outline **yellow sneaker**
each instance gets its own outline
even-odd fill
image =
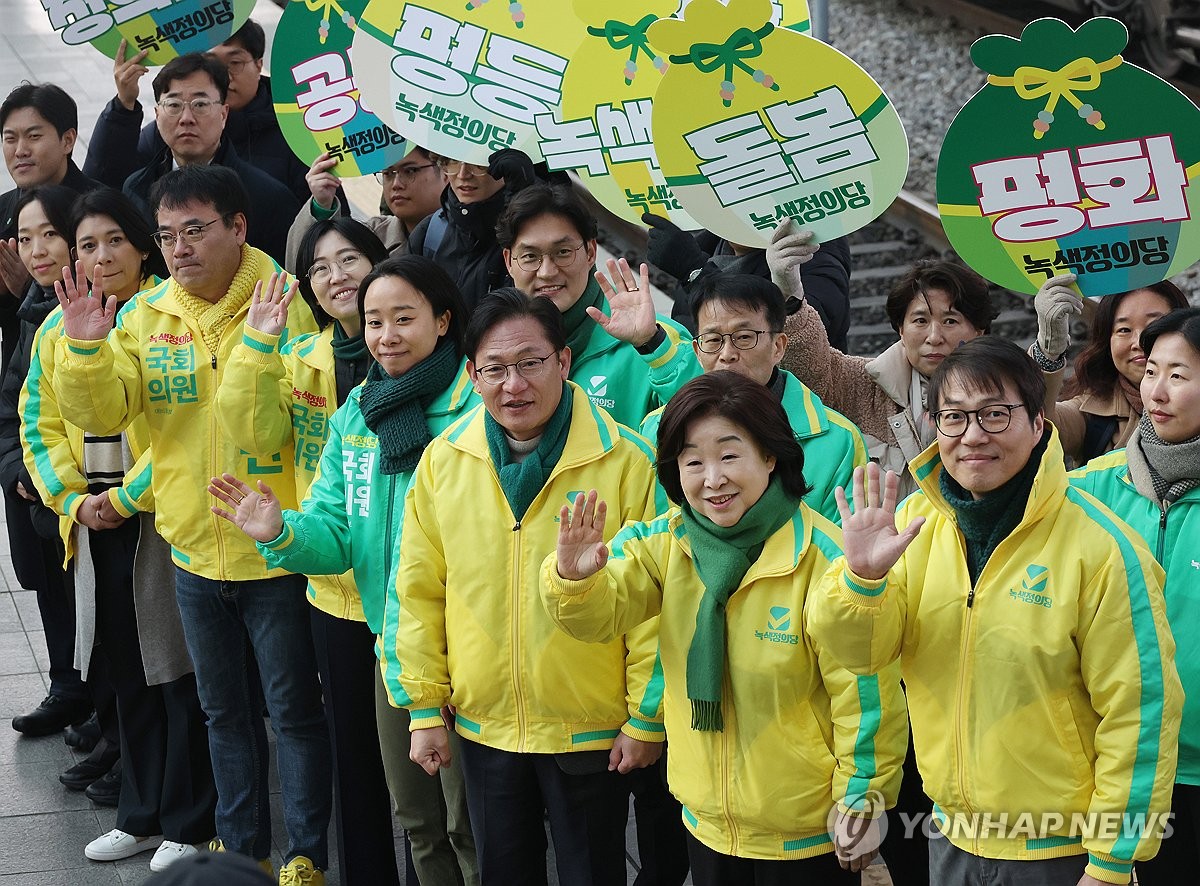
[[[279,874],[279,886],[325,886],[325,878],[323,872],[314,868],[311,861],[303,856],[297,856],[281,868]]]
[[[272,862],[269,857],[257,861],[258,866],[270,877],[274,878],[275,874]],[[218,837],[210,841],[208,848],[210,852],[226,852],[222,842]],[[313,881],[323,883],[323,881]],[[302,883],[303,881],[296,881]]]

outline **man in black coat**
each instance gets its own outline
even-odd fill
[[[210,51],[225,64],[228,74],[227,103],[228,111],[224,134],[242,160],[285,185],[301,202],[310,198],[306,179],[307,167],[292,152],[283,135],[274,112],[270,78],[261,75],[266,44],[265,34],[261,26],[250,19],[225,42]],[[118,52],[114,70],[117,95],[102,111],[94,130],[84,168],[86,174],[110,186],[120,188],[129,175],[148,164],[163,152],[166,145],[155,119],[143,126],[143,110],[138,98],[140,77],[149,70],[143,65],[145,51],[131,55],[124,48]]]
[[[237,173],[249,197],[247,242],[280,261],[284,258],[288,228],[301,203],[283,184],[241,159],[225,133],[225,125],[229,110],[226,101],[229,91],[229,79],[226,66],[211,54],[192,53],[172,59],[155,77],[153,85],[156,102],[156,124],[165,146],[150,162],[130,175],[123,183],[123,189],[151,219],[150,194],[153,184],[173,169],[184,166],[214,164],[227,167]]]

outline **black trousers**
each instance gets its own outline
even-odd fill
[[[123,769],[116,827],[137,836],[163,835],[166,839],[183,843],[200,843],[215,835],[214,816],[216,793],[209,754],[206,721],[198,699],[194,676],[188,675],[166,684],[151,686],[146,684],[133,599],[133,564],[139,533],[139,521],[132,518],[113,530],[89,533],[96,578],[96,640],[92,663],[110,680],[116,695]],[[173,595],[173,586],[161,588],[161,593]]]
[[[687,839],[694,886],[858,886],[861,882],[861,875],[843,870],[832,852],[805,859],[791,860],[765,860],[733,857],[711,850],[688,832]]]
[[[1174,787],[1172,799],[1172,835],[1163,840],[1160,850],[1154,858],[1146,862],[1137,862],[1135,869],[1140,886],[1168,886],[1194,882],[1200,867],[1200,786],[1176,783]]]
[[[339,618],[312,607],[310,618],[334,765],[333,792],[336,840],[339,855],[342,886],[399,886],[393,834],[391,801],[384,774],[375,714],[375,672],[379,666],[374,648],[375,636],[366,623]]]
[[[461,758],[471,821],[476,843],[482,886],[543,886],[547,883],[545,819],[549,819],[560,883],[576,886],[625,886],[627,880],[625,853],[625,827],[628,814],[629,786],[618,773],[607,771],[608,751],[593,751],[559,755],[505,752],[465,739],[461,744]],[[574,770],[587,769],[568,773],[560,766],[560,756]]]
[[[681,806],[667,788],[666,771],[668,747],[654,766],[632,771],[625,776],[633,795],[638,851],[641,866],[633,886],[682,886],[688,876],[689,864],[686,836],[687,832],[683,824]]]
[[[888,826],[880,851],[886,864],[894,886],[930,886],[928,825],[933,803],[923,792],[923,783],[917,767],[911,731],[907,751],[903,764],[902,779],[896,806],[888,812]]]

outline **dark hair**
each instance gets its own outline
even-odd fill
[[[244,24],[227,39],[222,45],[236,44],[247,51],[255,60],[263,59],[265,54],[266,40],[264,29],[252,19],[247,19]]]
[[[1119,384],[1119,372],[1112,359],[1111,338],[1120,306],[1127,296],[1142,290],[1151,291],[1165,300],[1169,310],[1188,307],[1188,299],[1179,287],[1169,281],[1161,281],[1137,289],[1105,296],[1098,301],[1092,320],[1087,343],[1073,361],[1074,376],[1065,387],[1062,397],[1068,399],[1082,394],[1109,395]]]
[[[49,222],[70,246],[73,239],[73,232],[71,211],[73,203],[78,196],[77,192],[60,185],[42,185],[30,189],[22,194],[15,204],[12,215],[14,228],[19,227],[19,217],[24,208],[35,202],[39,203]]]
[[[930,415],[939,411],[942,388],[950,377],[968,390],[987,392],[1000,389],[1009,381],[1013,386],[1032,421],[1043,411],[1046,387],[1042,372],[1026,351],[1016,344],[1002,337],[985,335],[963,343],[943,359],[930,378],[927,393],[927,404]]]
[[[892,328],[899,333],[910,305],[918,297],[926,296],[930,290],[941,290],[949,294],[951,307],[958,311],[975,327],[983,333],[989,332],[993,321],[998,313],[991,299],[987,283],[976,273],[958,264],[945,261],[922,260],[917,262],[895,285],[886,300],[885,309]]]
[[[769,331],[776,332],[783,330],[787,315],[782,292],[772,281],[755,275],[721,273],[706,277],[692,303],[692,315],[694,323],[698,328],[701,307],[709,302],[718,302],[752,312],[760,311],[764,314]]]
[[[152,186],[150,195],[151,211],[156,218],[160,208],[178,208],[190,202],[206,203],[212,205],[217,213],[223,217],[226,225],[230,224],[229,216],[240,213],[246,216],[249,202],[246,192],[238,174],[227,167],[215,165],[188,165],[168,172]]]
[[[1187,307],[1174,310],[1152,321],[1143,331],[1139,340],[1140,347],[1146,355],[1150,354],[1157,339],[1166,334],[1179,333],[1196,352],[1200,355],[1200,308]]]
[[[596,219],[578,194],[571,187],[537,182],[526,187],[509,200],[496,225],[497,241],[503,249],[510,249],[515,242],[522,226],[534,218],[547,214],[562,216],[570,222],[585,242],[595,240],[599,232]]]
[[[112,188],[103,187],[80,195],[76,199],[71,211],[70,238],[73,245],[77,239],[77,231],[81,223],[89,217],[100,215],[108,216],[116,223],[130,242],[138,251],[147,253],[148,257],[142,262],[141,275],[143,279],[150,273],[165,280],[169,275],[161,250],[154,241],[152,230],[143,214],[126,194]]]
[[[361,222],[345,216],[336,216],[328,219],[318,221],[307,230],[298,248],[295,270],[301,295],[308,304],[320,329],[324,329],[332,320],[319,304],[307,274],[314,261],[318,243],[327,233],[337,233],[346,239],[351,245],[365,256],[373,267],[388,257],[387,249],[375,234]],[[359,306],[360,318],[362,313],[362,302],[360,289]]]
[[[557,353],[566,347],[566,337],[561,314],[550,299],[538,297],[532,298],[514,287],[505,287],[489,292],[476,306],[465,333],[464,354],[473,361],[482,340],[490,330],[501,323],[512,319],[531,318],[540,324],[550,343]]]
[[[10,91],[0,106],[0,128],[6,123],[10,114],[22,108],[33,108],[53,126],[61,138],[68,130],[78,130],[78,112],[76,102],[64,89],[52,83],[34,84],[24,82]]]
[[[468,313],[459,288],[440,265],[426,256],[413,254],[384,257],[360,283],[357,296],[360,321],[365,330],[365,297],[371,284],[384,277],[396,277],[405,281],[422,294],[429,303],[435,318],[449,310],[451,317],[445,336],[452,341],[459,356],[464,352],[463,346]]]
[[[220,102],[225,103],[227,98],[229,79],[227,67],[220,59],[210,53],[199,53],[193,52],[171,59],[158,73],[152,81],[153,93],[156,101],[169,90],[171,82],[185,78],[196,72],[203,72],[209,75],[217,90]]]
[[[672,502],[680,505],[684,498],[677,459],[684,449],[688,429],[695,420],[711,416],[720,416],[744,428],[762,452],[775,457],[776,463],[773,472],[789,495],[800,499],[811,490],[803,475],[804,453],[794,434],[781,403],[767,387],[735,372],[722,370],[701,375],[689,381],[674,394],[662,413],[657,436],[657,479]]]

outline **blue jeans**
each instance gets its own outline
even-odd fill
[[[327,831],[331,812],[331,759],[309,623],[304,576],[289,576],[253,581],[220,581],[207,579],[176,568],[176,591],[185,637],[194,666],[200,702],[208,718],[209,745],[217,791],[216,830],[226,849],[261,860],[270,856],[271,833],[267,768],[268,748],[257,689],[251,682],[257,670],[277,743],[277,761],[288,841],[285,862],[303,854],[320,870],[328,867]]]

